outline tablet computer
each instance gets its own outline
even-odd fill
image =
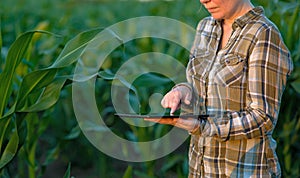
[[[160,114],[141,114],[125,113],[117,113],[114,115],[120,116],[118,117],[131,118],[151,118],[155,119],[162,118],[191,118],[204,119],[208,117],[209,117],[209,115],[205,115],[191,114]]]

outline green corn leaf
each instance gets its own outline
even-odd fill
[[[151,175],[148,174],[150,173],[146,173],[142,171],[136,170],[135,170],[134,174],[139,178],[155,178],[155,176]]]
[[[1,118],[0,116],[0,120],[9,118],[10,117],[14,114],[15,110],[15,108],[16,104],[14,104]]]
[[[68,167],[63,177],[64,178],[70,178],[71,176],[71,162],[70,164],[69,162]]]
[[[0,129],[1,127],[0,132],[0,153],[2,152],[1,147],[2,149],[2,145],[6,131],[7,128],[10,122],[10,119],[1,119],[0,122]]]
[[[3,43],[2,38],[2,34],[1,25],[2,27],[1,22],[1,17],[0,20],[0,65],[1,67],[2,58],[2,54],[1,56],[2,52],[2,47]],[[1,71],[0,70],[0,72],[1,72]]]
[[[74,129],[73,127],[69,134],[64,137],[65,140],[70,140],[78,138],[81,132],[81,130],[78,124],[76,127],[75,125]]]
[[[114,74],[109,70],[103,70],[105,71],[100,71],[98,72],[98,76],[106,80],[114,80],[115,78],[115,74]]]
[[[300,78],[296,79],[296,80],[291,82],[291,85],[296,92],[300,93]],[[300,71],[300,70],[295,70],[294,73],[299,73]]]
[[[17,126],[16,121],[14,121],[14,128],[12,132],[12,134],[7,145],[4,150],[3,154],[1,155],[0,162],[0,170],[12,160],[17,152],[19,144],[19,138]]]
[[[48,165],[57,159],[59,155],[60,151],[60,145],[58,144],[53,148],[51,149],[47,152],[45,160],[43,164],[43,166],[47,166]]]
[[[23,34],[19,37],[14,42],[9,49],[7,56],[6,63],[5,67],[3,72],[6,73],[5,72],[10,74],[15,71],[16,68],[26,53],[31,41],[32,37],[35,32],[36,31],[31,31]]]
[[[98,72],[98,76],[106,80],[117,80],[119,81],[128,88],[133,91],[136,95],[137,96],[138,96],[137,93],[138,93],[136,88],[132,85],[126,80],[121,76],[120,75],[116,75],[107,70],[103,71]]]
[[[17,67],[26,54],[29,47],[34,34],[37,33],[53,34],[49,32],[43,31],[31,31],[24,33],[15,40],[13,44],[9,48],[6,60],[6,63],[3,71],[0,75],[0,84],[1,82],[0,89],[0,99],[1,97],[0,106],[0,116],[3,116],[3,114],[5,110],[6,105],[12,91],[11,89],[12,85],[13,78],[15,74],[15,71]]]
[[[44,110],[49,108],[55,104],[58,100],[60,95],[60,92],[65,83],[66,79],[64,78],[58,78],[51,82],[48,86],[46,86],[41,95],[38,99],[34,104],[29,106],[25,105],[25,106],[17,110],[19,112],[36,112]]]
[[[123,176],[123,178],[132,178],[133,176],[133,167],[132,166],[128,166]]]
[[[10,96],[11,91],[11,87],[14,74],[17,67],[26,53],[31,41],[34,32],[27,32],[20,36],[11,46],[8,52],[6,63],[5,67],[3,71],[0,75],[0,84],[1,82],[0,89],[0,99],[1,97],[0,104],[0,116],[2,116],[6,106],[7,101]]]
[[[122,44],[122,40],[111,30],[107,30],[101,31],[101,29],[95,29],[87,31],[81,33],[69,41],[59,56],[55,61],[48,69],[57,68],[62,68],[67,67],[74,63],[74,62],[78,62],[83,65],[85,72],[88,72],[88,76],[82,75],[74,75],[72,80],[79,81],[86,81],[97,75],[98,68],[97,64],[98,60],[94,60],[95,57],[101,59],[106,57],[105,54],[109,54],[109,51],[113,50],[110,45],[106,46],[108,44],[112,42],[119,44]],[[84,60],[82,61],[82,57]],[[88,63],[91,62],[92,64]]]
[[[56,146],[47,151],[45,160],[44,161],[41,165],[41,171],[42,175],[46,170],[46,167],[54,161],[58,159],[60,152],[60,144],[58,144],[60,143],[56,144]]]
[[[135,84],[138,86],[141,86],[147,88],[151,87],[164,86],[171,83],[172,81],[173,80],[162,76],[161,76],[151,73],[146,73],[148,74],[144,74],[143,77],[139,78],[139,80],[137,80]]]
[[[87,31],[81,33],[72,39],[67,43],[65,47],[56,60],[50,67],[51,68],[60,68],[65,67],[73,63],[78,60],[78,59],[82,54],[84,51],[86,47],[95,37],[101,30],[102,29],[95,29]]]
[[[104,132],[111,131],[108,128],[100,125],[99,124],[89,120],[83,122],[79,122],[79,125],[81,129],[87,132]]]
[[[134,95],[131,95],[130,99],[132,102],[130,103],[135,103],[132,105],[135,110],[135,111],[140,112],[141,103],[140,102],[137,98],[139,98],[138,92],[136,88],[125,79],[122,76],[111,73],[111,71],[107,70],[103,71],[99,71],[98,73],[98,76],[106,80],[114,80],[118,81],[132,91],[133,91]]]
[[[46,70],[41,70],[35,71],[26,75],[23,80],[20,87],[18,95],[17,102],[16,110],[20,111],[23,107],[27,107],[25,105],[25,101],[29,95],[29,94],[35,90],[40,89],[50,84],[54,78],[56,74],[57,70],[55,69],[48,69]]]
[[[294,42],[295,37],[294,33],[293,33],[297,22],[297,18],[299,18],[299,13],[300,9],[299,6],[296,6],[296,7],[291,18],[290,18],[288,27],[287,38],[287,46],[291,49],[293,48],[293,44],[295,44],[298,39],[295,41]]]
[[[96,35],[100,32],[100,29],[95,29],[81,33],[67,43],[65,47],[62,52],[56,60],[50,67],[33,72],[26,75],[23,80],[19,91],[17,100],[16,111],[21,112],[34,112],[44,110],[55,104],[59,97],[60,90],[61,90],[66,79],[52,81],[57,73],[58,68],[62,68],[67,67],[78,60],[82,54],[85,50],[88,44],[92,43],[96,39]],[[41,96],[38,100],[34,105],[28,106],[27,105],[26,101],[32,92],[43,89],[43,87],[47,87],[44,92],[43,91]],[[113,38],[118,38],[115,34],[111,33]],[[107,40],[111,39],[110,36]]]
[[[184,161],[183,160],[183,156],[181,155],[175,155],[171,157],[170,157],[167,163],[168,164],[163,165],[160,171],[163,173],[168,171],[167,170],[171,169],[176,163]]]

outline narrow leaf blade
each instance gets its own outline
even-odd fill
[[[24,56],[30,44],[34,32],[27,32],[22,35],[13,43],[9,49],[4,70],[3,71],[0,75],[0,84],[1,82],[0,89],[0,98],[2,98],[0,101],[0,116],[2,116],[6,106],[9,97],[10,97],[12,82],[15,71],[21,60]]]
[[[8,143],[0,159],[0,169],[1,169],[5,166],[13,159],[17,152],[19,144],[19,139],[18,130],[16,124],[16,122],[14,122],[14,125],[15,129],[13,131],[11,138],[10,138]]]
[[[26,106],[17,111],[21,112],[36,112],[48,109],[49,108],[55,104],[58,100],[60,95],[60,92],[66,80],[65,78],[59,78],[55,80],[47,86],[42,94],[42,95],[34,104],[30,106]]]

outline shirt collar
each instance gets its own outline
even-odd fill
[[[232,26],[233,30],[234,30],[238,27],[242,28],[251,20],[259,16],[264,13],[264,11],[263,7],[259,6],[257,7],[256,7],[251,10],[242,16],[240,17],[235,20]],[[219,20],[213,19],[212,24],[213,25],[221,25],[221,21],[223,20]]]
[[[234,21],[233,26],[232,26],[234,30],[238,27],[242,28],[248,23],[252,20],[264,13],[264,11],[263,7],[259,6],[257,7],[256,7],[251,10],[242,16],[238,18]]]

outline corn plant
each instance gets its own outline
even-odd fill
[[[1,130],[0,135],[0,168],[2,176],[9,176],[9,165],[17,155],[20,149],[24,149],[28,163],[28,177],[35,177],[36,173],[35,152],[37,141],[36,135],[37,137],[45,128],[39,128],[36,132],[34,127],[39,121],[39,116],[44,111],[52,107],[57,101],[64,86],[67,85],[67,81],[70,76],[62,76],[58,74],[58,70],[69,66],[77,60],[86,46],[99,31],[98,29],[85,32],[80,34],[72,40],[69,41],[60,55],[50,67],[40,69],[30,72],[23,77],[16,91],[13,90],[13,85],[18,85],[15,81],[17,68],[20,64],[22,59],[26,56],[30,47],[31,41],[35,34],[40,33],[51,34],[48,32],[43,32],[35,31],[27,32],[18,37],[9,49],[5,62],[5,66],[0,76],[1,85],[0,86],[1,99],[0,106],[0,126]],[[58,147],[52,151],[57,152]],[[26,137],[31,139],[26,139]]]

